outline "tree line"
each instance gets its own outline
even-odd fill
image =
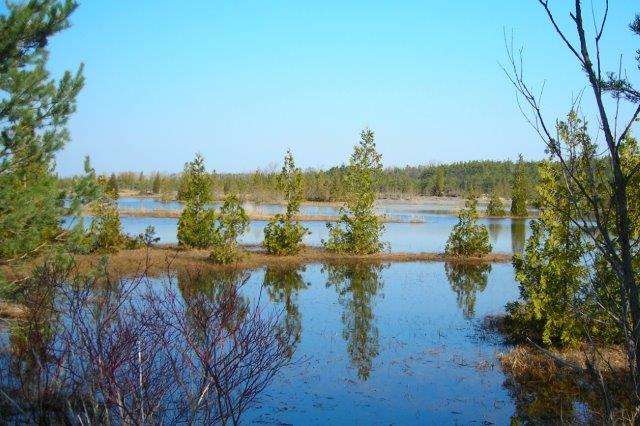
[[[518,163],[510,160],[498,161],[485,160],[438,164],[398,167],[386,167],[381,170],[374,189],[379,198],[399,199],[420,196],[465,196],[471,193],[478,195],[494,195],[506,198],[511,197],[515,170]],[[282,195],[278,188],[278,170],[258,169],[248,173],[225,173],[214,171],[210,172],[212,183],[211,189],[214,199],[221,200],[228,194],[236,194],[244,200],[257,202],[268,201],[282,201]],[[348,166],[344,164],[324,170],[312,169],[300,170],[305,180],[302,195],[303,201],[344,201],[349,197],[347,179]],[[110,186],[140,194],[164,196],[168,199],[181,195],[181,173],[165,173],[121,172],[111,174],[109,178]],[[536,199],[536,187],[538,180],[538,161],[523,161],[525,185],[519,187],[525,189],[532,200]],[[72,184],[73,178],[60,178],[63,187]]]

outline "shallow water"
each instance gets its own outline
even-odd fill
[[[443,252],[450,233],[453,227],[457,222],[457,218],[452,216],[432,216],[427,223],[387,223],[381,240],[389,243],[391,252]],[[529,235],[529,220],[508,219],[482,219],[478,222],[487,225],[494,253],[509,253],[522,251],[526,237]],[[122,217],[121,220],[123,231],[135,235],[142,233],[148,225],[153,225],[161,243],[177,243],[177,218]],[[321,246],[321,239],[328,239],[328,231],[324,222],[310,221],[301,223],[311,231],[310,235],[305,236],[304,243],[310,246]],[[267,223],[266,221],[251,221],[250,228],[248,232],[240,238],[241,243],[253,245],[261,244],[264,238],[263,230]]]
[[[375,209],[378,214],[393,220],[408,222],[432,220],[434,215],[455,215],[460,207],[450,204],[423,203],[425,204],[395,202],[378,202]],[[183,208],[183,204],[178,201],[163,202],[157,198],[137,197],[121,197],[118,201],[119,208],[125,210],[163,210],[178,211]],[[284,213],[286,209],[284,205],[275,203],[254,203],[248,202],[242,204],[246,211],[252,213],[273,215],[279,213]],[[339,216],[339,207],[328,205],[316,205],[302,204],[299,211],[303,215]],[[486,204],[481,204],[477,207],[482,211],[486,208]],[[211,204],[216,208],[220,208],[221,202]]]
[[[272,303],[283,308],[287,316],[283,320],[295,325],[301,334],[295,353],[297,363],[281,372],[260,398],[258,404],[246,414],[245,421],[285,424],[419,424],[488,422],[505,425],[514,412],[514,405],[507,390],[502,386],[505,378],[496,359],[496,354],[507,349],[497,338],[488,338],[478,327],[485,315],[502,312],[505,303],[518,297],[511,265],[457,268],[441,263],[402,263],[383,266],[330,266],[312,265],[293,271],[258,270],[252,274],[243,291],[251,298],[257,297],[267,274],[265,289]]]
[[[519,297],[513,269],[509,264],[457,265],[438,262],[410,262],[384,264],[314,264],[292,269],[261,268],[251,271],[202,272],[186,271],[166,277],[148,277],[144,281],[155,294],[169,288],[188,304],[200,295],[207,299],[215,299],[230,285],[247,280],[240,288],[241,297],[252,309],[267,313],[281,311],[277,329],[290,331],[294,337],[292,364],[282,368],[243,416],[243,423],[278,424],[511,424],[512,419],[526,420],[530,412],[543,412],[545,422],[588,418],[586,406],[559,397],[563,407],[559,410],[546,387],[539,391],[530,384],[525,398],[514,392],[513,383],[501,370],[498,355],[511,349],[500,336],[482,327],[486,316],[504,313],[505,304]],[[9,339],[10,329],[0,331],[0,363],[5,372],[12,372],[12,357],[21,352],[13,346],[29,351],[31,346],[19,346],[20,339]],[[0,375],[4,386],[15,384],[10,376]],[[129,293],[132,302],[146,291],[140,287],[140,293]],[[89,304],[86,312],[94,312]],[[98,295],[105,289],[97,287]]]

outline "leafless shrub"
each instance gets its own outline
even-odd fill
[[[108,277],[76,279],[68,274],[56,274],[45,268],[38,277],[39,285],[48,284],[49,303],[38,302],[49,309],[38,311],[40,315],[14,327],[11,333],[12,354],[2,356],[1,362],[8,366],[0,379],[0,408],[7,418],[27,422],[55,421],[79,424],[100,423],[131,424],[180,422],[189,424],[238,423],[242,414],[279,371],[290,362],[292,340],[278,324],[280,315],[264,313],[259,300],[251,305],[239,293],[246,278],[227,283],[214,294],[191,294],[188,299],[182,297],[169,275],[167,286],[153,287],[145,273],[131,279],[114,280]],[[52,298],[50,289],[57,289]]]

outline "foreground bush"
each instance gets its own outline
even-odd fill
[[[214,283],[219,289],[212,293],[197,290],[182,298],[169,276],[166,289],[144,287],[145,276],[115,281],[101,274],[91,279],[74,276],[67,268],[45,265],[28,284],[33,290],[27,299],[33,307],[27,321],[16,324],[11,333],[11,351],[2,351],[2,363],[11,367],[0,372],[0,406],[4,420],[10,423],[97,424],[191,424],[238,423],[243,413],[272,380],[276,373],[291,362],[292,344],[286,330],[279,326],[279,317],[265,315],[264,310],[249,305],[239,292],[243,280],[224,284]]]

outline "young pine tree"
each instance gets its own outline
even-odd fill
[[[237,239],[248,230],[249,224],[249,220],[242,206],[240,201],[236,195],[228,195],[225,199],[222,205],[215,221],[212,243],[212,250],[210,254],[210,259],[216,263],[223,264],[228,264],[238,260],[241,256]]]
[[[494,217],[501,217],[507,215],[502,200],[497,193],[493,192],[490,199],[489,203],[487,207],[487,216]]]
[[[545,345],[558,345],[577,344],[583,334],[581,322],[574,308],[579,297],[579,290],[585,279],[587,271],[581,261],[586,249],[580,235],[571,225],[569,195],[560,183],[560,171],[549,162],[545,162],[540,167],[540,183],[538,189],[541,201],[541,209],[540,218],[531,224],[532,234],[528,240],[523,254],[515,253],[514,258],[514,265],[516,272],[516,279],[520,284],[521,300],[508,305],[509,318],[508,327],[514,335],[523,335],[541,340]]]
[[[432,189],[432,196],[442,197],[444,195],[445,185],[445,176],[444,171],[440,166],[436,171],[435,180],[434,185]]]
[[[214,226],[215,214],[214,209],[208,206],[212,201],[211,191],[212,183],[209,175],[205,169],[204,158],[198,153],[193,161],[186,163],[181,182],[182,199],[185,205],[179,220],[177,234],[179,245],[183,247],[202,248],[209,248],[214,242],[215,230]]]
[[[453,256],[481,256],[490,253],[492,249],[489,239],[489,235],[486,226],[477,224],[478,215],[477,210],[477,199],[473,196],[469,196],[466,202],[465,209],[461,210],[458,217],[459,221],[454,227],[448,239],[445,250],[445,254]]]
[[[104,177],[99,177],[98,182],[103,191],[102,196],[94,203],[91,206],[92,221],[89,227],[88,233],[89,245],[91,251],[109,252],[116,252],[125,245],[126,239],[121,230],[121,223],[119,215],[117,201],[118,197],[117,192],[110,188],[109,181]]]
[[[519,155],[519,159],[515,168],[512,187],[512,200],[510,212],[512,216],[520,217],[524,217],[528,214],[526,205],[527,199],[527,183],[525,173],[525,164],[522,155]]]
[[[508,329],[514,336],[534,338],[549,346],[567,346],[578,345],[588,339],[611,343],[622,341],[623,332],[618,321],[620,317],[615,314],[620,295],[615,274],[601,252],[597,250],[594,244],[606,244],[599,233],[596,239],[585,238],[585,233],[574,223],[581,220],[592,221],[592,216],[586,199],[575,198],[580,192],[574,187],[575,183],[569,181],[569,188],[557,162],[546,162],[540,165],[540,182],[538,189],[540,196],[540,218],[531,224],[532,233],[523,254],[514,256],[516,278],[520,285],[521,301],[508,305]],[[560,122],[557,127],[560,143],[578,148],[580,155],[575,162],[575,172],[589,193],[607,194],[609,171],[603,162],[589,160],[595,158],[598,146],[590,140],[586,123],[572,110],[566,121]],[[634,139],[628,136],[621,145],[620,151],[623,170],[630,172],[635,169],[640,161],[640,154]],[[637,209],[640,205],[640,180],[636,174],[629,182],[627,197],[631,207],[630,223],[636,233],[640,224]],[[633,256],[634,262],[640,264],[640,253],[636,247]],[[609,217],[611,229],[615,229],[616,217]],[[593,173],[598,179],[586,179],[588,173]]]
[[[346,172],[347,200],[346,205],[341,208],[341,215],[337,225],[326,223],[329,230],[329,241],[323,241],[323,245],[328,249],[336,252],[363,255],[376,253],[383,249],[385,245],[379,240],[385,227],[374,213],[374,205],[376,194],[376,183],[382,171],[381,155],[376,151],[374,139],[374,132],[366,127],[361,133],[361,140],[355,147]]]
[[[293,156],[290,149],[285,156],[284,160],[284,164],[280,173],[277,178],[277,188],[284,193],[285,198],[287,201],[287,209],[285,214],[276,214],[264,229],[265,238],[263,243],[269,254],[286,255],[296,254],[303,248],[302,239],[309,231],[294,218],[299,212],[299,207],[302,199],[303,191],[303,177],[300,169],[295,166]]]

